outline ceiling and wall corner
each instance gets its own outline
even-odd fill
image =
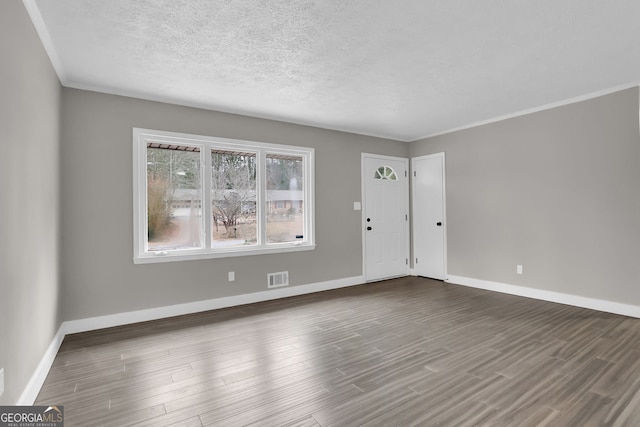
[[[632,87],[640,81],[640,25],[640,2],[632,0],[497,1],[477,2],[470,1],[414,0],[398,3],[330,0],[324,1],[191,0],[187,2],[156,0],[146,2],[78,0],[23,0],[64,86],[123,95],[405,141],[411,141]]]

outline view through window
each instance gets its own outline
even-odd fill
[[[212,204],[212,217],[214,225],[212,236],[212,247],[230,247],[244,245],[254,245],[258,242],[256,210],[257,203],[256,188],[256,153],[236,153],[217,150],[213,150],[211,154]]]
[[[267,198],[266,235],[268,243],[283,242],[291,242],[304,238],[304,226],[303,222],[304,214],[304,195],[303,158],[297,157],[267,154],[266,159],[266,176]]]
[[[164,256],[170,260],[200,258],[310,249],[314,248],[313,231],[313,149],[281,145],[213,138],[134,129],[135,183],[134,183],[136,231],[134,238],[135,260],[139,262],[158,262]]]
[[[148,245],[149,251],[157,251],[188,248],[201,248],[202,211],[201,206],[200,153],[198,148],[192,151],[186,151],[188,147],[174,146],[170,147],[157,144],[148,144],[147,153],[147,189]]]

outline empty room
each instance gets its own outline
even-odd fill
[[[60,426],[640,426],[640,127],[640,1],[411,1],[398,3],[357,1],[157,0],[3,0],[0,9],[0,426],[38,418]]]

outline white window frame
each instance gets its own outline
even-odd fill
[[[219,258],[311,250],[315,249],[315,237],[314,152],[313,148],[195,135],[138,128],[133,128],[133,200],[134,250],[133,263],[148,263]],[[200,147],[203,218],[201,233],[204,248],[159,251],[149,251],[147,239],[148,232],[147,215],[147,145],[149,141]],[[257,164],[256,197],[256,209],[258,241],[256,245],[219,248],[211,248],[212,217],[210,209],[211,203],[211,148],[233,151],[255,152]],[[266,183],[264,177],[267,154],[291,155],[303,158],[304,226],[302,241],[275,243],[266,243]]]

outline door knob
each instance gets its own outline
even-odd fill
[[[437,225],[438,226],[442,226],[442,222],[437,222],[436,226]]]

